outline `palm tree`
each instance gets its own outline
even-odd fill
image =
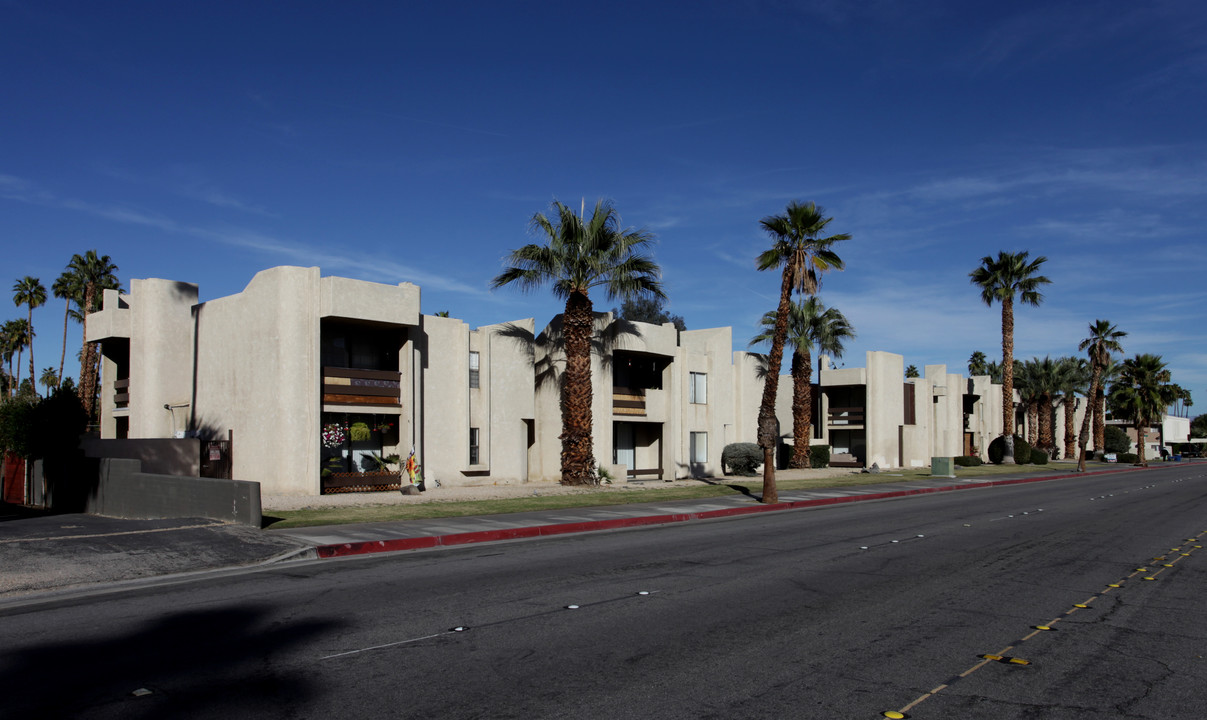
[[[1107,320],[1099,319],[1089,325],[1090,335],[1078,345],[1079,351],[1088,351],[1090,373],[1090,382],[1086,394],[1089,406],[1084,417],[1079,435],[1078,450],[1078,471],[1085,472],[1085,455],[1091,423],[1097,423],[1097,419],[1103,405],[1102,399],[1103,374],[1109,365],[1111,353],[1123,353],[1120,340],[1128,334],[1119,330]],[[1095,430],[1095,446],[1100,453],[1102,450],[1102,442]]]
[[[19,395],[21,384],[21,359],[25,348],[31,345],[33,339],[30,334],[28,321],[21,318],[6,322],[8,352],[17,354],[16,367],[16,374],[13,378],[15,392]],[[11,367],[11,353],[9,357],[10,365],[10,376],[12,376]]]
[[[17,307],[25,304],[28,308],[28,314],[27,318],[30,355],[29,356],[29,365],[31,385],[36,396],[35,369],[33,347],[33,339],[36,335],[32,321],[32,310],[46,303],[46,290],[38,278],[26,276],[16,282],[13,287],[14,303]]]
[[[1105,397],[1109,394],[1107,388],[1113,385],[1119,377],[1122,368],[1122,364],[1111,359],[1103,370],[1100,384],[1096,397],[1096,409],[1093,428],[1095,447],[1101,447],[1105,446],[1105,419],[1107,403]]]
[[[969,358],[968,365],[969,376],[981,376],[989,374],[989,364],[986,355],[980,351],[974,351]]]
[[[1026,440],[1033,447],[1039,447],[1039,438],[1040,416],[1039,409],[1042,396],[1037,357],[1026,361],[1014,360],[1012,374],[1014,391],[1018,394],[1020,407],[1026,417]]]
[[[1137,439],[1139,465],[1146,465],[1144,438],[1148,428],[1158,421],[1165,410],[1175,400],[1176,391],[1170,383],[1171,375],[1160,355],[1139,354],[1122,362],[1119,379],[1112,387],[1109,399],[1113,413],[1126,417],[1133,422]]]
[[[120,285],[114,273],[118,270],[108,255],[98,256],[96,250],[89,250],[82,256],[78,254],[74,255],[68,265],[67,271],[76,275],[82,289],[83,303],[80,308],[83,319],[83,347],[80,376],[80,392],[84,408],[90,419],[94,416],[96,403],[99,355],[94,344],[87,341],[87,315],[100,309],[101,292],[106,289],[120,289]]]
[[[7,366],[6,377],[6,396],[12,396],[15,392],[17,385],[13,372],[13,357],[22,345],[23,332],[18,326],[18,320],[7,320],[0,329],[0,357]]]
[[[904,372],[905,378],[910,379],[919,378],[920,374],[918,369],[915,365],[911,364],[906,367]]]
[[[65,308],[63,328],[63,337],[60,364],[58,371],[59,383],[62,379],[64,369],[68,327],[68,322],[73,315],[72,306],[73,302],[78,308],[83,306],[83,292],[82,281],[78,273],[72,270],[70,266],[52,283],[52,291],[55,298],[65,299]],[[82,321],[78,311],[74,314]]]
[[[654,239],[647,231],[621,227],[619,217],[612,203],[600,200],[596,205],[590,218],[585,218],[585,207],[578,216],[568,207],[554,200],[549,217],[539,212],[532,218],[531,228],[546,244],[528,244],[512,251],[506,259],[508,267],[490,283],[495,289],[515,282],[524,291],[549,285],[556,297],[564,299],[566,303],[563,319],[566,364],[561,391],[562,433],[561,484],[574,485],[593,483],[596,476],[592,440],[591,342],[595,321],[589,290],[600,287],[609,300],[648,295],[665,298],[660,281],[660,267],[644,252]]]
[[[835,308],[827,308],[815,295],[802,302],[792,301],[790,306],[787,342],[793,349],[791,372],[793,379],[793,413],[794,447],[790,468],[809,468],[812,408],[812,351],[816,347],[819,357],[819,371],[821,363],[820,357],[823,353],[839,359],[844,351],[843,340],[855,338],[855,332],[843,314]],[[760,321],[763,330],[749,342],[752,346],[773,340],[776,312],[767,312]]]
[[[47,395],[50,395],[52,389],[58,386],[59,382],[59,377],[56,373],[54,367],[45,367],[38,381],[46,388]]]
[[[1029,252],[1009,253],[1001,250],[996,258],[987,255],[981,259],[981,266],[970,273],[971,282],[980,288],[982,300],[990,307],[995,301],[1001,304],[1002,345],[1003,353],[1002,367],[1003,417],[1002,435],[1006,444],[1002,464],[1014,464],[1013,437],[1013,359],[1014,303],[1016,296],[1022,303],[1037,306],[1042,302],[1043,296],[1039,291],[1040,286],[1051,282],[1048,278],[1037,274],[1046,257],[1040,256],[1028,263]]]
[[[775,409],[779,373],[787,334],[791,295],[794,290],[809,295],[816,294],[820,283],[819,275],[831,269],[843,270],[845,264],[831,248],[835,243],[849,239],[850,235],[846,233],[820,237],[832,219],[825,217],[823,209],[811,202],[803,204],[794,201],[788,205],[784,214],[765,217],[760,224],[774,239],[773,246],[759,255],[756,261],[757,270],[763,271],[783,268],[779,300],[758,420],[758,442],[764,453],[762,502],[770,504],[778,503],[778,494],[775,483],[775,451],[778,438]]]
[[[1032,385],[1031,390],[1035,393],[1036,399],[1038,441],[1035,446],[1047,452],[1052,457],[1056,447],[1054,422],[1055,416],[1055,399],[1063,391],[1063,384],[1061,360],[1046,356],[1041,360],[1035,359],[1031,379]]]
[[[1064,425],[1064,443],[1063,456],[1067,459],[1077,457],[1077,435],[1075,431],[1075,415],[1077,407],[1077,395],[1086,393],[1089,376],[1089,366],[1085,358],[1073,357],[1062,357],[1058,362],[1058,381],[1063,409]]]

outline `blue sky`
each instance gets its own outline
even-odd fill
[[[284,264],[320,266],[325,274],[421,285],[423,313],[447,310],[474,326],[532,316],[542,324],[561,308],[549,294],[487,289],[507,251],[531,241],[527,221],[553,201],[614,200],[625,224],[653,231],[671,310],[694,328],[730,325],[742,350],[762,313],[774,307],[779,277],[754,270],[754,257],[770,244],[758,222],[796,200],[817,202],[834,218],[829,228],[854,236],[837,248],[848,269],[824,277],[821,298],[844,312],[858,333],[843,362],[861,366],[866,349],[902,353],[907,364],[945,363],[961,373],[974,349],[1000,358],[1000,310],[983,305],[967,277],[984,255],[1023,250],[1048,257],[1045,303],[1017,312],[1016,357],[1074,354],[1091,321],[1105,317],[1129,333],[1124,350],[1163,354],[1177,381],[1207,405],[1207,347],[1202,314],[1207,301],[1207,7],[1200,2],[817,2],[555,3],[78,2],[0,0],[0,235],[8,284],[32,274],[49,287],[73,254],[94,248],[113,257],[121,279],[156,277],[199,283],[202,300],[238,293],[258,270]],[[62,303],[54,299],[34,314],[38,371],[59,361]],[[6,301],[0,319],[26,315]],[[71,327],[70,358],[79,346],[79,327]],[[596,295],[598,310],[618,305]]]

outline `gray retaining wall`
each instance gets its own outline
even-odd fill
[[[230,480],[143,473],[140,460],[116,458],[101,458],[98,483],[86,501],[85,512],[106,516],[139,519],[199,517],[260,527],[262,523],[260,483],[251,481]]]

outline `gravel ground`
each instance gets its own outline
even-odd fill
[[[508,484],[466,485],[432,487],[418,495],[407,496],[397,492],[347,493],[311,496],[264,495],[261,499],[263,512],[346,506],[394,505],[421,503],[500,499],[537,495],[541,496],[554,495],[600,493],[622,493],[636,490],[678,487],[696,487],[740,480],[750,481],[758,478],[724,476],[716,478],[617,483],[595,487],[577,487],[545,482],[535,482]],[[777,479],[819,478],[843,476],[859,472],[848,468],[824,468],[805,470],[782,470],[777,472]]]

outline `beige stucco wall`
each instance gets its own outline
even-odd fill
[[[294,494],[311,495],[320,493],[320,415],[321,407],[319,353],[320,333],[319,314],[320,278],[318,268],[279,267],[257,273],[241,293],[203,303],[197,307],[197,379],[194,418],[197,428],[222,436],[233,429],[233,478],[261,482],[264,494]]]
[[[732,331],[728,327],[682,332],[679,338],[680,345],[674,365],[677,375],[675,385],[677,412],[672,423],[677,446],[674,450],[678,458],[668,458],[667,466],[674,465],[678,477],[694,474],[705,475],[722,475],[721,456],[725,445],[737,441],[738,428],[735,413],[735,369],[731,361]],[[707,432],[707,462],[702,466],[691,466],[691,432]],[[706,374],[706,403],[690,403],[690,385],[692,372]]]
[[[904,413],[903,398],[903,380],[904,372],[903,359],[901,355],[881,351],[868,351],[866,355],[867,392],[865,406],[865,429],[866,451],[865,466],[870,467],[875,464],[882,468],[898,467],[900,458],[899,444]]]
[[[464,473],[469,467],[470,392],[468,386],[469,326],[459,319],[422,315],[420,328],[415,337],[418,350],[417,372],[420,378],[421,396],[416,401],[421,421],[416,442],[417,452],[427,482],[437,481],[451,485],[463,484]]]

